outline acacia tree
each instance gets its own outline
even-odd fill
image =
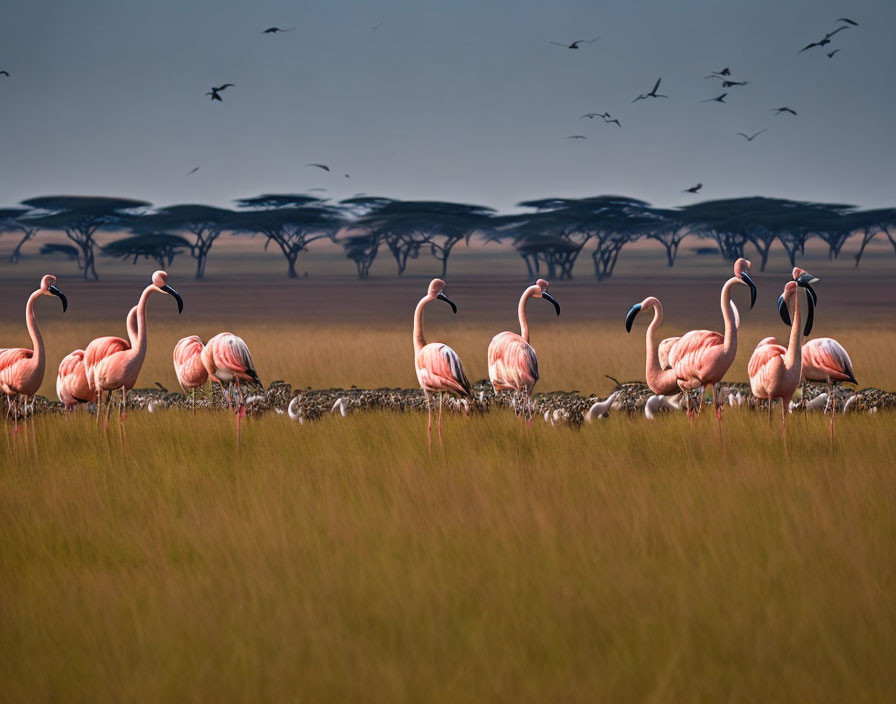
[[[288,264],[288,278],[298,278],[295,266],[298,257],[311,243],[324,238],[332,240],[344,221],[343,214],[336,208],[327,204],[324,200],[310,196],[283,194],[269,194],[237,201],[239,206],[249,210],[234,214],[230,221],[235,232],[260,233],[266,238],[265,249],[272,241],[280,248]]]
[[[191,250],[191,242],[178,235],[167,233],[144,233],[111,242],[102,248],[102,252],[108,256],[119,258],[124,260],[133,259],[133,264],[137,264],[138,260],[142,258],[152,260],[158,263],[160,270],[170,266],[178,253]]]
[[[233,226],[234,214],[232,210],[197,204],[184,204],[165,207],[154,212],[136,219],[132,228],[136,233],[157,231],[189,233],[193,238],[189,248],[191,256],[196,260],[195,279],[203,279],[210,250],[223,231]]]
[[[15,264],[20,260],[22,246],[36,234],[40,230],[30,223],[23,217],[29,212],[27,208],[6,208],[0,210],[0,234],[7,232],[21,232],[22,236],[14,248],[9,259],[10,263]]]
[[[652,208],[644,211],[643,233],[645,237],[657,241],[664,247],[668,266],[673,267],[675,263],[679,247],[684,238],[692,233],[688,224],[677,210]]]
[[[131,222],[138,210],[150,206],[148,202],[133,199],[81,196],[46,196],[26,200],[21,203],[45,213],[28,219],[28,223],[37,228],[63,231],[79,250],[78,264],[83,273],[85,279],[99,280],[95,265],[95,235],[98,230],[126,226]]]
[[[854,229],[862,232],[862,242],[859,250],[855,257],[856,263],[857,268],[866,248],[878,233],[884,233],[896,250],[896,239],[893,238],[896,231],[896,208],[885,208],[856,212],[852,217]]]

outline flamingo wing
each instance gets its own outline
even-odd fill
[[[774,338],[765,338],[755,349],[748,363],[748,372],[752,390],[755,396],[762,398],[773,398],[773,391],[778,385],[783,368],[783,359],[786,353],[786,348],[776,343]]]
[[[26,363],[33,358],[33,350],[22,348],[9,348],[0,350],[0,387],[7,393],[20,393],[21,386],[25,379],[27,368]]]
[[[180,340],[176,345],[173,352],[173,362],[177,378],[181,386],[186,390],[201,386],[207,381],[208,373],[202,362],[201,355],[204,346],[200,338],[194,335]]]
[[[857,384],[851,360],[845,348],[833,338],[817,338],[806,343],[802,348],[803,376],[807,380],[825,382],[829,377],[833,381],[849,381]]]
[[[210,348],[212,361],[216,370],[224,370],[237,377],[244,380],[250,380],[260,383],[259,379],[254,367],[248,346],[243,339],[232,333],[221,333],[208,342],[207,348]]]
[[[430,343],[422,348],[417,354],[415,361],[418,379],[423,390],[438,392],[445,391],[458,395],[467,396],[471,395],[471,385],[465,374],[460,358],[453,349],[443,343]]]
[[[503,332],[493,338],[488,349],[488,368],[490,380],[496,390],[530,391],[539,378],[538,362],[535,350],[517,334],[509,332]]]
[[[689,332],[680,338],[678,342],[673,345],[669,353],[669,360],[680,380],[700,381],[702,385],[703,373],[715,349],[722,347],[725,338],[720,333],[706,330],[698,330]]]
[[[102,360],[114,354],[130,349],[131,347],[129,342],[119,337],[109,336],[96,339],[90,342],[84,352],[84,364],[89,377],[94,367]]]
[[[84,363],[85,350],[74,350],[61,361],[58,370],[56,388],[59,399],[67,406],[73,406],[80,402],[91,402],[96,400],[96,393],[90,389],[87,379]]]
[[[672,337],[663,339],[658,346],[658,360],[662,370],[667,370],[673,367],[676,359],[673,352],[674,347],[681,337]]]

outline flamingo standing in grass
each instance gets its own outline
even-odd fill
[[[89,403],[97,401],[97,396],[88,383],[84,360],[85,350],[77,349],[62,359],[58,369],[56,385],[57,396],[63,404],[66,411],[70,411],[81,403]],[[126,322],[131,346],[135,345],[136,335],[136,305],[130,311]]]
[[[554,307],[559,317],[560,311],[559,303],[546,291],[550,283],[544,279],[538,279],[535,285],[530,286],[523,292],[518,305],[518,314],[521,332],[517,334],[506,330],[494,336],[488,347],[488,370],[490,380],[496,394],[502,391],[511,391],[525,396],[527,417],[531,420],[531,391],[539,377],[538,362],[536,352],[529,343],[529,330],[525,313],[526,301],[532,297],[549,301]]]
[[[758,344],[748,363],[748,371],[752,392],[758,398],[772,400],[778,398],[782,398],[782,433],[786,433],[786,418],[793,395],[799,385],[802,371],[802,318],[798,297],[798,282],[788,281],[782,294],[778,300],[778,309],[783,321],[792,328],[787,348],[777,343],[774,337],[767,337]],[[792,318],[787,310],[792,300],[793,312]],[[811,302],[813,296],[807,293]]]
[[[436,300],[441,300],[450,305],[456,315],[457,307],[443,292],[446,285],[442,279],[433,279],[429,286],[427,295],[420,300],[414,312],[413,336],[415,355],[415,368],[419,384],[424,391],[428,412],[428,442],[431,442],[432,411],[430,393],[439,393],[439,408],[438,427],[440,444],[442,439],[441,428],[442,405],[444,393],[465,396],[471,396],[471,385],[465,374],[460,358],[453,349],[442,343],[426,343],[423,332],[423,311],[428,304]]]
[[[7,416],[13,411],[16,431],[20,409],[20,403],[24,403],[23,414],[27,411],[28,400],[36,394],[43,381],[46,363],[44,342],[38,326],[34,310],[34,304],[39,297],[46,295],[56,295],[62,302],[63,312],[67,311],[67,300],[63,293],[55,286],[56,276],[44,275],[39,286],[28,298],[25,311],[26,325],[33,344],[33,349],[21,348],[0,349],[0,388],[7,397]]]
[[[121,406],[121,420],[125,417],[127,391],[135,386],[147,351],[146,307],[150,294],[157,292],[173,296],[177,302],[179,314],[183,309],[183,301],[179,294],[167,283],[167,273],[158,269],[152,276],[152,283],[144,289],[136,307],[136,329],[129,328],[129,335],[135,332],[130,342],[118,337],[103,337],[93,340],[85,350],[84,359],[85,371],[90,388],[96,393],[98,402],[102,404],[104,391],[109,397],[113,391],[120,389],[122,393]]]
[[[826,382],[828,386],[828,397],[830,401],[830,432],[832,438],[834,434],[835,399],[834,384],[840,382],[848,382],[854,384],[858,384],[849,355],[843,346],[832,338],[817,338],[804,343],[802,351],[802,380],[822,383]]]
[[[724,323],[724,334],[707,330],[696,330],[686,333],[669,350],[669,359],[677,379],[677,385],[685,393],[688,412],[692,416],[687,391],[703,387],[706,391],[720,382],[734,361],[737,350],[738,317],[731,305],[731,290],[736,284],[749,286],[751,297],[751,310],[755,302],[757,294],[756,286],[748,274],[751,262],[740,257],[734,264],[734,275],[723,285],[721,295],[721,307]],[[721,423],[722,407],[716,387],[713,397],[717,418]]]
[[[669,361],[670,349],[682,338],[678,337],[665,338],[655,347],[654,342],[654,332],[663,322],[663,306],[656,297],[651,296],[646,298],[640,303],[633,305],[627,313],[625,322],[626,330],[630,334],[635,318],[643,310],[652,308],[654,312],[653,319],[646,329],[646,383],[653,393],[657,395],[668,395],[678,392],[678,378]]]
[[[219,383],[223,392],[225,384],[229,385],[225,395],[232,407],[232,387],[235,383],[240,403],[234,408],[238,423],[239,417],[245,413],[241,387],[241,382],[261,384],[255,369],[248,346],[243,339],[230,332],[223,332],[212,337],[201,351],[200,358],[209,378]]]
[[[201,356],[204,346],[199,336],[194,335],[180,339],[173,350],[173,364],[178,381],[185,393],[190,392],[192,399],[192,407],[195,412],[195,390],[205,384],[208,378],[208,372],[203,363]]]

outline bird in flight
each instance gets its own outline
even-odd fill
[[[584,43],[589,44],[597,40],[601,37],[596,37],[590,40],[577,40],[568,45],[564,43],[551,41],[548,43],[555,45],[563,47],[569,49],[580,49],[579,45]]]
[[[854,26],[858,26],[858,23],[848,18],[842,17],[844,18],[838,18],[837,22],[844,22],[849,24],[850,25]]]
[[[724,80],[722,86],[723,88],[727,88],[739,86],[744,86],[749,84],[749,81],[740,81]]]
[[[700,101],[704,103],[707,102],[714,102],[725,103],[724,99],[727,95],[727,92],[713,98]]]
[[[686,192],[694,194],[700,193],[699,192],[703,185],[702,183],[699,183],[687,189],[685,189],[681,192]]]
[[[10,76],[9,72],[5,70],[0,70],[0,75],[2,75],[8,77]]]
[[[572,136],[567,136],[566,139],[587,139],[587,137],[583,135],[570,135]]]
[[[825,34],[825,39],[829,39],[839,32],[851,28],[847,25],[844,25],[839,27],[833,31]]]
[[[809,49],[817,46],[822,47],[830,43],[830,39],[826,37],[821,40],[817,42],[813,42],[809,44],[804,47],[796,53],[801,53]]]
[[[319,163],[309,163],[304,166],[313,167],[315,167],[323,170],[329,172],[330,170],[329,166]]]
[[[833,58],[835,54],[839,52],[841,50],[839,49],[835,49],[835,50],[829,53],[825,53],[828,58]]]
[[[198,171],[200,167],[198,166],[196,166],[188,172],[187,172],[186,176],[188,176]]]
[[[737,134],[744,137],[749,143],[759,135],[768,130],[764,129],[750,136],[744,133],[740,132],[736,133]]]
[[[585,118],[592,119],[595,117],[600,117],[606,120],[606,119],[610,118],[610,114],[607,112],[603,113],[588,113],[583,115],[578,119],[583,119]]]
[[[714,71],[705,77],[706,79],[714,77],[721,77],[730,76],[731,74],[730,68],[726,67],[720,71],[716,72]]]
[[[611,123],[615,123],[618,125],[617,126],[621,127],[621,124],[618,118],[608,119],[609,118],[604,118],[604,122],[608,124]]]
[[[223,101],[219,93],[229,87],[235,86],[235,84],[230,83],[226,83],[218,87],[211,87],[210,92],[207,92],[206,95],[210,95],[212,101],[216,100],[222,102]]]
[[[775,109],[769,110],[776,113],[775,114],[779,115],[783,113],[789,113],[795,116],[797,115],[797,112],[792,109],[788,107],[782,107]]]
[[[651,91],[645,94],[641,94],[631,102],[637,102],[638,100],[645,99],[650,97],[655,98],[668,98],[669,96],[661,94],[657,94],[658,88],[662,79],[662,77],[658,78],[656,83]]]
[[[295,29],[295,27],[287,28],[281,28],[274,26],[275,27],[270,27],[264,30],[262,34],[274,34],[282,32],[287,32],[291,31]]]

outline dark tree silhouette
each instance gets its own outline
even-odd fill
[[[167,233],[145,233],[135,235],[111,242],[103,247],[101,251],[108,256],[125,260],[133,259],[133,264],[137,264],[138,260],[142,258],[152,260],[158,263],[160,270],[170,266],[178,253],[191,250],[191,242],[178,235]]]
[[[46,196],[25,200],[22,204],[45,212],[27,220],[34,228],[60,230],[79,248],[78,263],[86,279],[99,280],[95,267],[95,234],[100,229],[110,229],[127,226],[135,216],[137,211],[150,205],[144,201],[120,198],[81,196]]]
[[[677,210],[652,208],[642,211],[645,217],[643,225],[643,233],[645,237],[659,242],[664,247],[668,266],[673,267],[675,263],[679,247],[684,238],[693,233],[687,222]]]
[[[20,260],[22,246],[34,236],[40,229],[31,225],[24,216],[30,211],[26,208],[5,208],[0,210],[0,234],[7,232],[21,232],[22,236],[14,248],[9,259],[10,263],[15,264]]]
[[[377,235],[362,231],[343,235],[339,238],[348,258],[355,262],[359,279],[369,278],[369,271],[377,255],[381,240]]]
[[[162,208],[153,213],[137,218],[132,227],[136,233],[159,231],[189,233],[193,238],[190,247],[190,254],[196,261],[195,279],[204,278],[208,256],[213,245],[223,231],[233,226],[235,214],[232,210],[197,204],[184,204]]]
[[[851,216],[855,231],[862,232],[862,240],[859,251],[855,256],[856,263],[857,268],[867,246],[879,233],[884,233],[896,250],[896,240],[894,240],[894,231],[896,231],[896,208],[884,208],[865,211],[859,211]]]
[[[76,261],[79,259],[79,252],[78,248],[72,245],[55,243],[49,243],[43,245],[39,251],[40,254],[46,256],[60,255],[69,260]]]
[[[336,208],[327,204],[324,200],[310,196],[283,194],[267,194],[261,196],[237,200],[238,205],[249,210],[234,214],[229,223],[235,232],[260,233],[266,238],[265,249],[272,241],[280,248],[288,264],[288,278],[298,278],[295,266],[298,257],[311,243],[324,238],[333,239],[344,222],[344,215]]]

